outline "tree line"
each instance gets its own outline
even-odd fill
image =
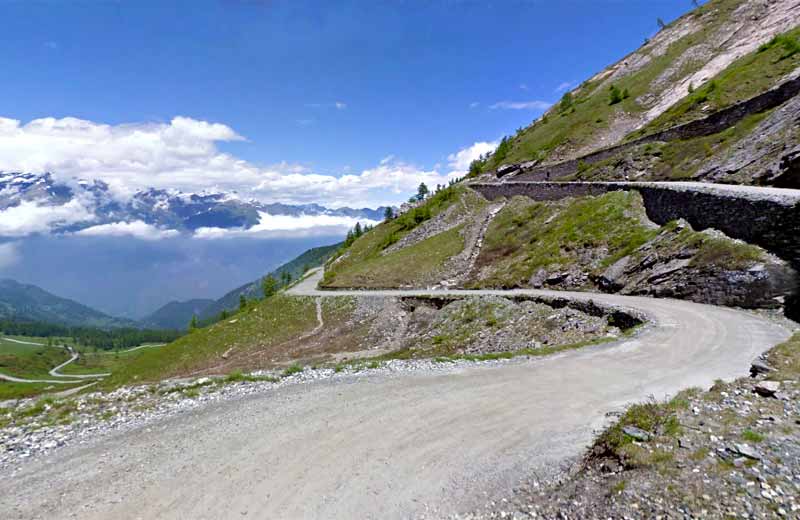
[[[23,322],[8,320],[0,320],[0,332],[6,335],[51,338],[70,338],[75,345],[91,347],[103,350],[128,349],[146,343],[169,343],[181,336],[181,332],[174,330],[164,330],[125,328],[111,329],[107,330],[91,327],[77,327],[41,322]]]

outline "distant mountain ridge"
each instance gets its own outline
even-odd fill
[[[186,328],[192,315],[200,315],[204,309],[216,301],[212,299],[194,299],[186,301],[173,301],[168,303],[139,321],[146,327],[162,329],[182,329]]]
[[[223,310],[233,311],[238,308],[241,294],[250,299],[262,297],[261,277],[230,291],[217,300],[207,299],[196,299],[185,301],[173,301],[158,309],[140,321],[143,326],[150,327],[176,329],[185,329],[194,314],[201,320],[206,320],[217,317]],[[279,281],[285,272],[290,274],[293,280],[303,275],[306,268],[313,268],[321,265],[340,247],[341,243],[331,245],[311,248],[292,260],[281,265],[269,273]]]
[[[103,328],[126,327],[134,327],[139,325],[133,321],[113,317],[72,300],[54,295],[32,284],[25,284],[9,279],[0,279],[0,319],[7,319],[19,321],[36,321],[71,326],[83,326]]]
[[[262,214],[292,216],[321,216],[348,217],[356,220],[377,222],[382,219],[385,208],[328,208],[315,204],[302,204],[264,203],[254,200],[241,199],[236,193],[219,192],[209,193],[187,193],[176,190],[168,190],[152,188],[136,192],[125,202],[114,196],[108,185],[102,181],[76,181],[68,185],[57,181],[51,173],[0,172],[0,211],[26,203],[34,203],[38,205],[58,207],[71,203],[80,203],[93,213],[78,222],[65,222],[54,227],[55,232],[75,232],[93,226],[123,222],[127,223],[140,221],[156,227],[190,234],[200,228],[249,229],[261,222]]]

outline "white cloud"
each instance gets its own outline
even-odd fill
[[[20,259],[20,255],[18,250],[17,243],[10,242],[6,243],[0,244],[0,270],[7,268],[17,263]]]
[[[528,90],[528,85],[524,83],[523,83],[519,85],[519,88],[522,90]]]
[[[359,221],[362,226],[367,224],[374,225],[379,223],[375,221],[345,216],[321,215],[275,215],[264,212],[259,212],[260,220],[258,224],[248,229],[228,229],[213,227],[204,227],[196,230],[194,237],[204,239],[239,238],[271,238],[284,237],[340,235],[353,228]]]
[[[157,227],[139,220],[131,222],[117,222],[98,225],[86,228],[76,232],[75,235],[86,236],[128,236],[144,240],[158,240],[177,236],[179,232],[175,230],[165,229]]]
[[[315,202],[332,207],[352,205],[373,207],[405,200],[422,181],[433,187],[463,174],[466,168],[459,168],[455,171],[442,171],[438,168],[425,169],[391,158],[372,168],[341,175],[323,175],[290,165],[260,166],[219,150],[216,142],[239,141],[245,139],[227,125],[177,117],[166,123],[150,123],[109,125],[73,118],[42,118],[24,124],[17,120],[0,117],[0,170],[10,171],[51,172],[57,181],[74,185],[74,178],[105,181],[118,198],[125,198],[137,190],[146,188],[177,189],[185,192],[216,191],[236,192],[244,198],[254,198],[263,202],[304,203]],[[43,229],[59,217],[69,221],[70,214],[62,215],[60,210],[46,207],[41,214],[45,224],[25,221],[27,227]],[[0,230],[10,228],[6,218],[1,218]],[[33,211],[32,207],[24,207],[24,211]]]
[[[335,102],[335,109],[342,110],[347,108],[347,104],[343,102],[339,101]]]
[[[478,102],[472,102],[469,104],[469,108],[473,109],[479,107],[480,105],[480,103]]]
[[[500,101],[490,106],[491,109],[500,109],[523,110],[547,110],[551,105],[551,103],[539,100],[534,100],[530,101]]]
[[[562,82],[556,87],[555,92],[559,93],[567,90],[573,87],[573,82]]]
[[[7,208],[0,212],[0,236],[13,237],[20,237],[36,233],[48,233],[52,227],[90,221],[94,219],[93,213],[85,207],[80,199],[74,199],[63,205],[57,206],[49,206],[33,201],[22,201],[19,205]]]
[[[456,171],[468,171],[470,163],[486,153],[494,151],[494,150],[500,142],[497,141],[493,142],[477,142],[472,145],[453,154],[448,155],[449,167]]]

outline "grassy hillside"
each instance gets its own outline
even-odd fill
[[[790,26],[791,15],[768,22],[758,5],[740,0],[711,0],[700,7],[670,23],[637,50],[567,93],[539,119],[504,140],[493,155],[477,166],[483,171],[489,171],[504,163],[517,163],[536,160],[546,164],[579,157],[594,150],[617,144],[626,138],[631,139],[698,118],[763,92],[779,83],[800,64],[800,28]],[[787,31],[770,39],[769,31]],[[776,5],[772,9],[788,9],[786,5]],[[671,106],[663,104],[665,99],[676,102]],[[753,50],[742,57],[742,49]],[[754,43],[762,41],[760,47],[754,48]],[[718,63],[725,65],[720,73]]]
[[[356,287],[394,287],[418,285],[439,280],[435,277],[448,260],[464,249],[463,227],[466,223],[459,223],[468,216],[472,218],[486,203],[480,196],[460,185],[456,185],[438,192],[418,207],[391,221],[382,223],[356,241],[328,266],[322,285],[331,288]],[[396,250],[392,246],[401,245],[404,238],[410,236],[412,232],[421,232],[420,240]],[[445,231],[435,230],[428,234],[424,232],[425,226],[441,226]]]
[[[628,138],[632,139],[700,118],[767,91],[800,66],[800,26],[790,31],[778,35],[755,51],[739,59],[702,85],[694,85],[686,91],[688,95],[641,129],[631,134]]]
[[[640,262],[647,266],[675,258],[690,261],[682,270],[714,268],[725,270],[743,269],[765,258],[765,253],[759,248],[723,237],[697,232],[688,227],[680,227],[674,222],[658,227],[647,219],[641,197],[637,192],[612,192],[601,196],[570,199],[554,202],[537,202],[521,197],[514,198],[495,218],[489,227],[477,264],[478,273],[471,282],[472,287],[524,287],[542,283],[552,276],[558,278],[569,272],[572,286],[593,288],[596,281],[608,267],[624,257],[631,257],[631,266]],[[563,282],[553,279],[553,286]]]
[[[477,264],[479,268],[491,267],[491,272],[474,285],[515,287],[528,285],[528,280],[541,268],[556,269],[568,267],[582,261],[600,270],[631,252],[655,236],[658,230],[646,226],[644,210],[638,200],[638,194],[631,192],[614,192],[602,196],[567,200],[561,203],[539,203],[523,198],[516,198],[499,213],[490,225]],[[587,251],[587,256],[579,260],[577,256],[580,251]]]
[[[228,319],[205,328],[198,329],[164,347],[156,349],[145,349],[121,370],[115,373],[102,384],[106,387],[114,387],[123,384],[154,381],[169,377],[183,376],[195,373],[227,373],[235,365],[225,366],[236,361],[242,361],[253,355],[253,366],[268,366],[282,344],[294,340],[313,329],[317,325],[315,306],[312,298],[289,297],[279,294],[267,300],[252,303],[248,308],[233,315]]]

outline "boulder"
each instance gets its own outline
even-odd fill
[[[774,368],[772,367],[763,360],[757,357],[751,364],[750,369],[750,373],[751,377],[756,377],[757,375],[764,374],[774,371]]]
[[[625,286],[624,276],[626,268],[631,260],[631,256],[629,255],[617,261],[606,269],[601,275],[598,280],[598,284],[601,290],[609,292],[617,292]]]
[[[629,425],[622,428],[623,433],[629,436],[638,441],[645,442],[649,441],[653,437],[650,433],[644,430],[634,426]]]
[[[752,460],[761,460],[761,455],[754,449],[747,444],[739,443],[734,443],[726,447],[728,451],[733,454],[742,456]]]
[[[518,165],[514,164],[503,164],[498,166],[496,170],[496,174],[499,178],[515,171],[519,169]]]
[[[780,388],[780,383],[776,381],[764,381],[755,385],[753,391],[759,395],[763,397],[774,397],[777,392]]]

